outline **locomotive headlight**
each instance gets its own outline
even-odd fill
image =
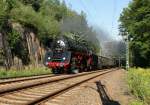
[[[63,57],[63,61],[64,60],[67,58]]]
[[[48,57],[48,60],[52,59],[50,58],[52,57]]]
[[[47,67],[48,63],[48,62],[46,62],[45,64]]]

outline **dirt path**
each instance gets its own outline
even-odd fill
[[[106,90],[106,94],[108,95],[110,99],[110,104],[112,100],[112,105],[113,105],[114,102],[114,105],[128,105],[131,100],[132,102],[133,98],[129,92],[126,80],[127,72],[125,70],[121,69],[122,70],[119,70],[115,72],[114,72],[110,75],[106,75],[105,77],[101,79],[102,78],[98,79],[102,82],[101,83],[105,89]]]

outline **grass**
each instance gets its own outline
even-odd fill
[[[132,93],[136,96],[137,100],[131,103],[130,105],[150,105],[150,69],[144,69],[140,68],[136,69],[135,68],[131,68],[128,72],[128,84],[130,89]]]
[[[128,105],[145,105],[142,101],[138,100],[136,100],[132,102]]]
[[[38,75],[51,74],[51,70],[47,68],[43,67],[36,68],[34,67],[30,67],[32,68],[21,70],[14,70],[16,69],[12,70],[14,69],[8,70],[7,71],[3,69],[0,69],[0,79],[5,78],[12,78],[16,77],[14,78],[19,77],[33,76]]]

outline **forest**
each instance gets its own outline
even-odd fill
[[[141,67],[149,67],[150,65],[150,30],[150,0],[134,0],[130,2],[127,8],[125,8],[120,16],[120,23],[121,21],[120,28],[120,34],[124,37],[128,38],[129,39],[130,49],[129,48],[130,54],[130,63],[132,63],[132,66]]]
[[[78,13],[67,7],[64,1],[62,3],[58,0],[0,0],[0,65],[2,65],[6,67],[6,69],[9,69],[13,66],[17,66],[16,65],[20,67],[28,65],[33,65],[38,66],[38,65],[43,63],[43,61],[44,55],[47,49],[49,48],[51,43],[54,38],[60,35],[64,35],[74,39],[74,40],[78,40],[78,42],[84,44],[87,48],[95,53],[98,53],[100,49],[100,44],[97,38],[96,37],[96,33],[93,29],[93,28],[89,26],[86,19],[86,15],[84,12]]]

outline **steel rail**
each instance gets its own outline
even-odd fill
[[[37,86],[41,85],[55,82],[65,80],[72,78],[73,78],[86,75],[88,74],[97,73],[95,72],[100,72],[101,70],[98,71],[88,72],[80,74],[70,75],[69,75],[65,77],[52,79],[50,77],[50,79],[46,81],[42,81],[37,83],[35,82],[31,84],[29,84],[22,86],[17,87],[16,85],[16,87],[12,87],[4,88],[0,89],[0,96],[3,94],[11,92],[20,90],[28,88]]]
[[[38,105],[42,105],[43,101],[48,99],[57,97],[59,95],[63,94],[63,93],[72,89],[84,83],[89,81],[90,80],[94,79],[95,78],[103,75],[111,72],[115,70],[108,70],[104,72],[104,70],[102,73],[95,76],[93,76],[87,79],[81,81],[77,83],[71,85],[67,87],[63,88],[60,90],[54,92],[46,95],[42,97],[40,97],[37,99],[31,102],[27,103],[29,105],[33,105],[37,104]]]
[[[3,79],[0,81],[0,85],[1,85],[9,83],[13,83],[17,82],[30,80],[37,79],[45,78],[50,77],[58,76],[60,75],[55,75],[49,74],[51,75],[42,75],[36,76],[24,77],[14,78],[7,80],[8,79],[4,80]]]

